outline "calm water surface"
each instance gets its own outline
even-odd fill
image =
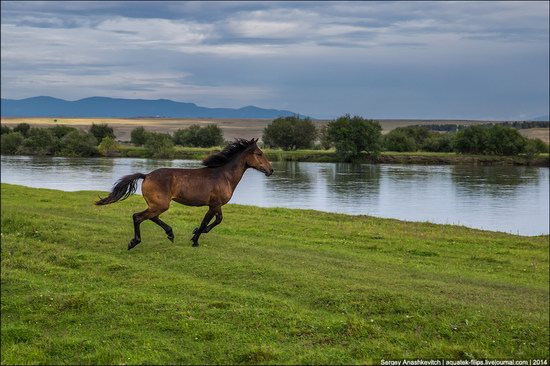
[[[428,221],[436,223],[457,224],[477,228],[527,235],[549,234],[549,168],[524,167],[389,165],[353,164],[343,163],[315,163],[273,162],[275,173],[269,178],[254,170],[247,171],[230,202],[268,207],[302,208],[353,214],[360,214],[414,221]],[[121,158],[78,158],[1,156],[1,182],[68,191],[85,190],[110,190],[114,182],[123,175],[138,172],[146,173],[160,167],[196,168],[200,166],[199,161],[183,160],[164,160]]]

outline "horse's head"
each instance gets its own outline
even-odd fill
[[[252,139],[249,146],[246,151],[246,162],[247,166],[255,169],[262,172],[267,176],[273,175],[273,170],[271,163],[267,159],[260,148],[256,144],[259,139]]]

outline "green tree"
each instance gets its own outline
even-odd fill
[[[12,132],[12,131],[9,127],[4,125],[0,125],[0,134],[6,134]]]
[[[147,133],[147,137],[144,146],[150,156],[154,158],[169,158],[173,157],[174,153],[174,143],[172,138],[169,134],[159,133]]]
[[[148,133],[150,133],[145,130],[145,128],[141,126],[136,128],[132,130],[131,135],[131,143],[135,145],[140,146],[144,145],[146,141]]]
[[[383,143],[385,150],[389,151],[400,152],[411,152],[417,150],[417,145],[414,138],[408,134],[402,129],[394,129],[387,134],[383,136]]]
[[[119,145],[114,138],[109,136],[105,136],[100,143],[97,148],[99,152],[101,155],[109,157],[118,156],[120,152],[120,147]]]
[[[381,125],[376,121],[365,119],[359,116],[350,117],[349,113],[333,121],[329,122],[328,127],[328,135],[335,146],[337,154],[345,160],[350,160],[358,156],[363,150],[372,156],[377,156],[381,149]]]
[[[175,132],[173,138],[175,143],[182,146],[203,147],[219,146],[224,144],[223,132],[217,125],[213,124],[201,128],[199,125],[192,125],[185,129],[180,129]]]
[[[92,156],[96,156],[98,152],[96,147],[97,143],[95,136],[90,133],[79,130],[74,131],[70,132],[63,137],[60,142],[62,154],[72,156],[82,156],[87,157]]]
[[[1,146],[0,144],[2,154],[16,154],[22,145],[24,141],[23,135],[19,132],[12,132],[1,135]]]
[[[279,147],[285,150],[290,150],[310,148],[317,137],[317,130],[313,122],[308,118],[302,119],[298,116],[292,116],[288,117],[281,117],[276,119],[270,124],[264,128],[262,139],[264,144],[269,147]]]
[[[54,134],[51,128],[31,128],[28,133],[28,138],[24,140],[23,147],[23,151],[28,154],[47,155],[52,155],[58,150],[59,146],[59,140]]]
[[[28,133],[31,127],[28,123],[20,123],[14,127],[13,130],[15,132],[19,132],[24,138],[28,137]]]
[[[114,133],[113,128],[109,127],[108,124],[98,124],[92,123],[92,125],[89,129],[89,132],[93,135],[94,135],[97,141],[102,141],[104,137],[110,137],[114,139],[115,137]]]

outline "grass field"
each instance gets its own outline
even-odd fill
[[[130,252],[125,249],[132,232],[131,214],[145,207],[140,195],[110,206],[98,207],[92,204],[100,192],[65,192],[1,184],[1,364],[345,364],[378,363],[382,358],[511,359],[547,359],[549,338],[549,237],[524,237],[452,226],[323,213],[312,211],[229,205],[224,208],[224,222],[202,238],[200,248],[191,248],[190,234],[204,213],[204,208],[190,208],[175,204],[162,218],[174,227],[175,243],[169,242],[161,229],[149,221],[142,225],[142,243]]]

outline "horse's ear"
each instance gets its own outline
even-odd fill
[[[258,140],[258,138],[254,139],[253,137],[250,141],[250,144],[255,144]]]

